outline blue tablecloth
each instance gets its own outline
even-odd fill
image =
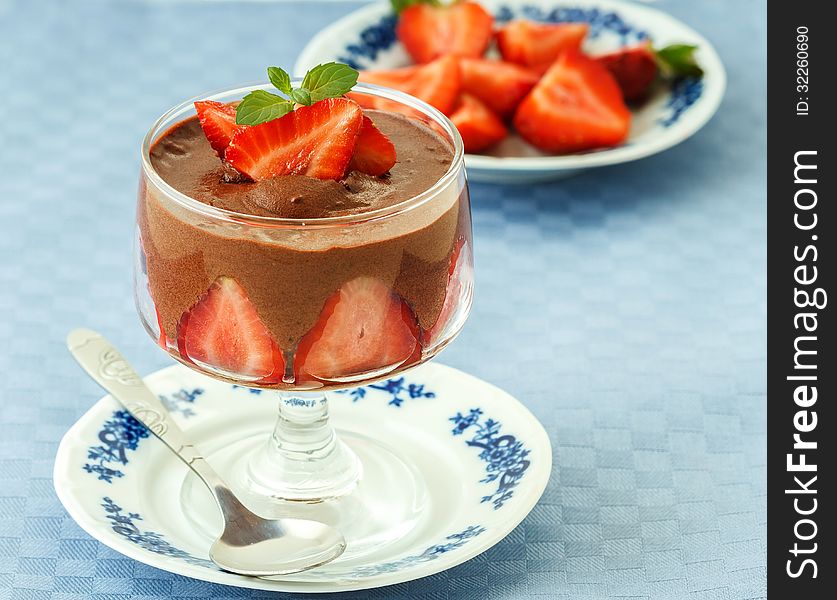
[[[441,360],[500,385],[518,397],[544,422],[554,444],[554,475],[538,507],[508,538],[487,553],[449,571],[418,582],[345,596],[353,598],[672,598],[745,600],[765,596],[765,233],[765,5],[757,0],[731,2],[668,0],[655,4],[702,32],[716,46],[729,71],[729,90],[717,116],[696,136],[666,153],[632,164],[598,170],[560,182],[529,187],[472,185],[478,285],[471,321]],[[130,254],[140,138],[163,109],[203,91],[262,78],[266,64],[290,65],[311,34],[359,5],[353,2],[273,2],[86,0],[73,3],[0,0],[0,397],[0,599],[263,597],[271,594],[212,585],[165,573],[124,558],[89,538],[65,513],[52,490],[51,469],[60,436],[102,394],[64,351],[65,333],[84,324],[103,331],[146,373],[170,363],[140,328],[131,296]]]

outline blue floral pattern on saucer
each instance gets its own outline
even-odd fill
[[[473,525],[460,532],[446,536],[444,542],[429,547],[421,553],[405,557],[398,560],[368,567],[364,567],[356,570],[356,575],[367,577],[398,571],[408,567],[412,567],[420,563],[431,561],[452,550],[460,548],[470,540],[478,536],[487,530],[481,526]]]
[[[152,531],[142,531],[135,522],[143,519],[138,513],[127,513],[109,497],[102,497],[102,506],[114,532],[142,548],[157,554],[181,559],[191,564],[217,570],[218,568],[209,560],[198,558],[187,552],[175,547],[160,534]]]
[[[388,405],[396,407],[401,407],[406,399],[419,399],[423,398],[430,399],[435,398],[436,394],[434,392],[426,390],[424,384],[408,383],[405,382],[405,377],[394,379],[390,379],[380,383],[372,384],[367,386],[354,388],[347,390],[339,390],[337,393],[350,395],[354,403],[366,397],[369,390],[383,392],[390,397]],[[402,395],[406,393],[406,397]]]
[[[436,526],[416,528],[416,538],[411,543],[356,561],[339,562],[286,581],[258,584],[277,591],[302,585],[319,590],[353,587],[364,581],[397,582],[446,569],[494,544],[531,509],[532,496],[522,490],[542,489],[550,464],[548,452],[541,457],[536,421],[511,399],[486,384],[435,363],[355,390],[346,390],[332,406],[351,432],[361,431],[365,422],[387,414],[398,427],[381,430],[382,443],[393,446],[404,442],[406,455],[420,457],[416,465],[421,471],[429,466],[423,462],[430,447],[452,463],[439,477],[427,477],[437,489],[442,489],[444,476],[464,479],[469,491],[453,503],[432,507],[430,511],[455,513],[455,519],[428,520]],[[158,470],[151,462],[131,456],[151,433],[125,410],[113,411],[112,399],[106,398],[85,426],[83,437],[68,436],[62,444],[74,443],[78,458],[67,462],[68,471],[56,477],[56,484],[80,509],[79,523],[91,523],[94,535],[144,563],[207,580],[241,585],[240,579],[230,579],[209,560],[206,537],[168,522],[179,517],[166,507],[178,500],[157,498]],[[225,428],[218,412],[228,410],[231,385],[208,380],[204,388],[183,388],[179,365],[154,382],[169,409],[188,419],[187,432],[193,427],[205,441]],[[262,423],[276,407],[240,388],[232,389],[249,424]],[[85,470],[97,477],[83,477],[82,486],[66,485],[87,456]],[[180,483],[167,472],[164,487]],[[405,439],[399,431],[402,426],[412,427]],[[539,456],[530,469],[530,452]]]
[[[703,79],[697,78],[684,78],[673,82],[670,95],[666,103],[666,108],[671,111],[669,115],[659,121],[665,128],[669,127],[678,121],[682,114],[692,107],[700,98],[703,92],[704,86]]]
[[[466,416],[459,412],[449,420],[456,423],[452,431],[453,435],[461,435],[472,427],[476,427],[472,438],[466,441],[466,445],[482,449],[479,458],[486,462],[486,477],[480,481],[486,483],[498,482],[498,487],[494,492],[481,498],[481,502],[492,502],[495,510],[500,508],[513,497],[513,491],[531,464],[528,458],[530,451],[513,435],[500,435],[501,423],[490,418],[480,422],[483,412],[480,408],[473,408]]]
[[[89,447],[87,459],[92,462],[84,463],[83,468],[87,473],[98,475],[98,479],[110,483],[115,478],[124,476],[123,470],[107,466],[111,464],[128,465],[127,452],[137,449],[140,439],[149,437],[149,432],[145,426],[138,421],[125,410],[116,410],[111,418],[104,423],[98,435],[100,445]]]
[[[82,467],[85,472],[97,475],[97,479],[111,484],[113,479],[123,477],[125,473],[114,465],[126,466],[129,462],[128,451],[135,451],[141,439],[150,437],[148,429],[123,408],[114,412],[111,418],[104,422],[98,434],[99,444],[88,447],[87,462]],[[169,395],[159,395],[160,400],[170,412],[180,414],[185,418],[194,416],[193,405],[197,397],[205,392],[200,387],[191,390],[181,389]]]

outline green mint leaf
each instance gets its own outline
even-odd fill
[[[674,78],[685,77],[701,77],[704,73],[702,68],[697,63],[693,54],[698,46],[683,44],[673,44],[656,51],[656,55],[659,62],[661,70],[666,77]]]
[[[354,69],[342,63],[331,62],[319,65],[307,72],[301,87],[306,89],[310,95],[311,102],[316,102],[328,98],[339,97],[350,91],[357,81],[359,73]]]
[[[237,107],[236,112],[236,123],[240,125],[257,125],[283,116],[293,110],[293,103],[286,99],[262,90],[255,90],[244,97]]]
[[[408,7],[419,4],[427,4],[433,6],[442,6],[442,2],[439,0],[391,0],[391,4],[393,9],[396,14],[399,14]]]
[[[311,95],[307,89],[303,88],[294,89],[290,92],[290,96],[293,101],[298,104],[309,106],[312,104],[312,99]]]
[[[291,80],[289,74],[281,68],[275,67],[269,67],[267,70],[270,82],[278,89],[285,94],[291,94]]]

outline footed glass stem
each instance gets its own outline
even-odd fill
[[[299,393],[277,392],[279,399],[279,416],[273,432],[267,442],[254,452],[247,466],[247,487],[251,494],[269,499],[313,503],[339,497],[351,492],[362,476],[361,462],[353,451],[339,439],[329,421],[327,394],[320,392],[305,392]]]

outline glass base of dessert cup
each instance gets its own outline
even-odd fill
[[[277,402],[280,414],[271,433],[265,429],[245,431],[233,440],[220,440],[217,445],[201,444],[202,453],[233,489],[244,504],[261,516],[271,518],[291,516],[319,520],[339,529],[347,541],[347,550],[339,561],[353,560],[403,541],[424,526],[432,500],[425,474],[396,448],[356,431],[335,431],[328,417],[329,397],[339,392],[290,392],[250,387],[267,402]],[[204,484],[189,471],[179,491],[182,510],[192,526],[210,536],[217,533],[220,522]],[[398,378],[407,369],[390,372]],[[365,379],[362,384],[374,383],[375,379]],[[339,401],[351,401],[347,396]]]

